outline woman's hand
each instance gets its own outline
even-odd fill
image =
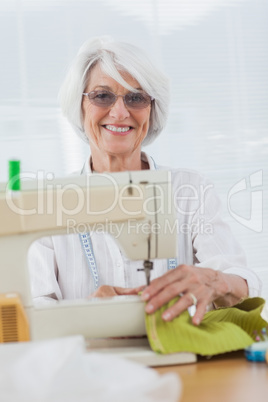
[[[125,295],[137,295],[143,288],[144,290],[144,286],[141,286],[134,289],[133,288],[129,288],[115,287],[106,285],[102,285],[92,294],[87,298],[104,297],[109,297]]]
[[[175,297],[181,296],[178,302],[164,312],[162,318],[166,321],[170,321],[180,314],[193,304],[196,304],[196,311],[192,321],[194,325],[199,325],[206,311],[207,306],[213,302],[218,306],[230,306],[235,304],[243,298],[247,297],[248,291],[247,282],[239,276],[228,274],[208,268],[200,268],[193,266],[185,265],[181,265],[176,268],[167,272],[166,274],[152,281],[142,294],[142,299],[148,302],[145,309],[148,314],[152,313]]]

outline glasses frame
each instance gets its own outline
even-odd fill
[[[128,92],[127,94],[123,95],[118,95],[114,93],[111,91],[106,91],[108,90],[103,91],[97,90],[99,91],[92,91],[88,93],[81,93],[85,96],[87,96],[87,97],[91,103],[95,106],[103,108],[110,108],[114,106],[114,105],[117,101],[118,97],[122,97],[123,99],[124,104],[126,107],[127,108],[133,109],[135,110],[144,109],[150,105],[153,101],[155,99],[146,93],[142,92]],[[139,94],[140,93],[144,95],[149,99],[150,99],[150,102],[148,104],[141,107],[137,107],[133,106],[127,104],[126,100],[126,96],[133,93],[135,93]],[[96,104],[92,98],[90,98],[90,95],[98,92],[104,92],[112,94],[114,97],[114,102],[109,105],[104,105]]]

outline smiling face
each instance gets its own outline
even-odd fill
[[[139,158],[140,161],[141,144],[148,131],[151,108],[151,105],[141,109],[132,109],[125,106],[123,98],[119,96],[113,106],[103,108],[92,104],[87,96],[83,96],[82,109],[84,124],[84,129],[89,139],[93,159],[109,156],[123,157],[132,159]],[[129,91],[112,78],[103,73],[98,63],[90,72],[90,78],[87,86],[84,91],[88,93],[92,91],[101,90],[110,91],[117,95],[126,95]],[[141,89],[139,83],[131,76],[127,72],[120,73],[128,84],[137,89]]]

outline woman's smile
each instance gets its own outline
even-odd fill
[[[104,127],[109,133],[113,135],[117,135],[122,136],[127,135],[132,132],[133,128],[134,127],[129,126],[121,125],[108,124],[106,125],[101,126]]]

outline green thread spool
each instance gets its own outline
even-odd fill
[[[8,186],[9,190],[14,191],[20,191],[20,161],[18,160],[10,160],[9,163],[9,177]]]

